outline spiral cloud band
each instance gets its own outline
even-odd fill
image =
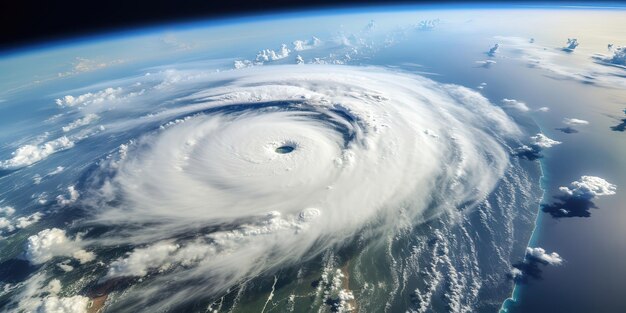
[[[515,139],[521,131],[505,113],[474,91],[454,85],[440,84],[419,76],[376,68],[308,66],[269,66],[209,74],[177,72],[178,76],[188,78],[155,87],[155,92],[169,93],[171,101],[180,104],[137,120],[105,125],[108,131],[131,129],[151,119],[168,122],[121,147],[117,156],[101,164],[98,183],[88,195],[97,212],[87,223],[107,226],[115,230],[83,239],[84,246],[98,247],[128,245],[128,253],[110,262],[105,279],[150,276],[141,283],[141,291],[134,287],[124,294],[118,304],[148,305],[174,307],[188,300],[222,292],[238,283],[280,267],[290,265],[338,246],[369,228],[375,231],[392,230],[400,220],[415,223],[446,212],[462,212],[482,200],[490,193],[508,166],[507,141]],[[150,90],[134,97],[134,103],[150,98]]]

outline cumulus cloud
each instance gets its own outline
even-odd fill
[[[588,125],[589,123],[588,121],[580,119],[574,118],[564,118],[563,121],[564,124],[572,126]]]
[[[12,153],[12,158],[4,161],[0,161],[0,168],[7,169],[17,169],[23,167],[28,166],[40,161],[57,152],[65,150],[73,147],[75,143],[66,136],[63,136],[54,140],[46,142],[40,145],[32,145],[30,144],[22,146]]]
[[[145,248],[136,249],[125,258],[121,258],[111,263],[107,276],[108,277],[133,276],[139,276],[139,277],[147,275],[149,269],[161,268],[161,270],[167,269],[163,267],[171,264],[171,254],[177,250],[178,250],[179,246],[170,242],[161,242]]]
[[[502,105],[504,108],[513,109],[517,110],[521,112],[528,112],[529,110],[528,106],[525,103],[518,100],[505,98],[503,99],[502,100]]]
[[[539,107],[541,108],[537,109],[537,111],[542,112],[547,112],[551,109],[548,107]]]
[[[122,88],[107,88],[103,90],[93,93],[88,93],[80,95],[76,97],[71,95],[67,95],[61,98],[55,100],[56,104],[61,107],[72,107],[76,106],[85,105],[98,104],[109,100],[114,100],[120,96],[123,92]]]
[[[541,133],[539,133],[534,136],[530,137],[531,141],[531,144],[535,145],[541,148],[550,148],[556,145],[562,144],[561,143],[561,142],[548,138],[548,137]]]
[[[2,206],[4,207],[0,207],[0,214],[7,216],[10,216],[14,214],[15,213],[15,209],[13,207],[9,206]]]
[[[57,196],[56,201],[57,199],[57,204],[61,206],[66,206],[71,204],[75,202],[79,198],[80,194],[77,189],[73,186],[69,186],[67,189],[68,193],[67,196],[63,195],[61,195]]]
[[[99,116],[95,114],[89,114],[72,122],[67,125],[62,127],[63,132],[68,132],[77,128],[88,125],[93,122],[98,120]]]
[[[529,145],[524,145],[515,149],[515,155],[529,160],[534,160],[538,159],[542,157],[541,151],[544,149],[550,148],[556,145],[561,144],[561,142],[548,138],[547,136],[541,133],[539,133],[534,136],[531,136]]]
[[[15,231],[21,229],[25,228],[40,221],[43,216],[43,214],[39,212],[36,212],[27,216],[13,217],[15,213],[15,209],[12,207],[7,206],[3,207],[0,207],[0,215],[4,215],[0,217],[0,234],[4,235]]]
[[[312,39],[308,40],[296,40],[292,43],[293,45],[293,50],[296,51],[302,51],[312,49],[321,45],[322,41],[320,39],[316,37],[312,37]]]
[[[291,52],[291,51],[287,46],[286,44],[282,44],[280,49],[276,51],[274,50],[268,49],[262,50],[257,54],[256,58],[256,62],[262,63],[270,61],[274,61],[282,59],[288,57]]]
[[[549,253],[544,249],[540,247],[527,247],[524,261],[513,264],[508,276],[516,282],[524,284],[529,282],[532,279],[541,279],[542,273],[542,269],[539,265],[544,265],[559,266],[563,264],[564,260],[559,254],[555,252]]]
[[[527,257],[534,258],[540,262],[545,264],[557,266],[562,264],[564,260],[557,252],[547,253],[546,250],[540,247],[527,247],[526,252]]]
[[[29,237],[26,244],[24,256],[29,261],[34,264],[41,264],[46,262],[57,256],[64,256],[71,257],[78,260],[82,264],[89,262],[95,259],[95,255],[82,249],[81,250],[80,238],[73,239],[67,238],[65,231],[57,228],[41,230],[38,234]]]
[[[234,64],[235,69],[240,69],[254,66],[254,64],[252,61],[246,60],[236,60],[235,59]]]
[[[589,199],[593,199],[602,196],[610,195],[614,195],[616,191],[616,186],[599,177],[591,176],[582,176],[580,181],[574,181],[568,186],[563,186],[559,188],[560,191],[570,196],[578,198]]]
[[[57,313],[84,313],[88,312],[89,298],[80,295],[68,296],[61,296],[62,286],[61,282],[57,279],[47,280],[45,274],[39,273],[32,276],[22,284],[21,289],[17,296],[7,304],[7,309],[17,312]]]
[[[598,207],[591,201],[602,196],[614,195],[618,187],[599,177],[591,176],[582,176],[580,180],[572,182],[569,186],[563,186],[558,189],[562,194],[556,197],[559,201],[549,204],[542,205],[542,210],[556,218],[571,217],[587,217],[591,216],[590,209]]]

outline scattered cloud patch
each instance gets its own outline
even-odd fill
[[[79,198],[80,194],[75,188],[74,186],[70,186],[67,188],[68,192],[67,196],[63,195],[61,195],[57,196],[56,201],[57,199],[57,204],[61,206],[66,206],[71,204],[75,202]]]
[[[539,112],[547,112],[551,109],[549,107],[545,107],[545,106],[544,107],[540,107],[540,108],[536,110]]]
[[[318,38],[313,36],[311,40],[296,40],[292,43],[293,45],[293,50],[296,51],[302,51],[312,49],[316,47],[321,45],[322,41]]]
[[[16,169],[31,165],[42,160],[55,153],[61,151],[74,147],[74,142],[65,136],[64,136],[40,145],[32,145],[30,144],[22,146],[12,153],[12,158],[4,161],[0,161],[0,168],[7,169]]]
[[[509,109],[514,109],[521,112],[527,112],[530,110],[527,105],[523,102],[513,99],[509,99],[506,98],[502,99],[502,107]]]
[[[125,61],[120,59],[116,60],[104,61],[100,61],[86,58],[76,57],[74,62],[72,64],[72,69],[65,72],[61,72],[56,75],[59,77],[65,77],[87,72],[91,72],[97,70],[124,63]]]
[[[276,51],[274,50],[269,49],[261,50],[257,55],[255,60],[260,63],[264,63],[270,61],[274,61],[282,59],[288,57],[291,52],[291,51],[287,46],[286,44],[282,44],[280,49]]]
[[[81,295],[67,296],[61,296],[62,286],[61,281],[57,279],[48,280],[44,273],[39,273],[32,276],[27,280],[21,284],[21,290],[9,304],[10,308],[16,312],[58,313],[84,313],[88,312],[89,298]]]
[[[555,252],[549,253],[544,249],[540,247],[527,247],[524,260],[513,265],[508,275],[512,279],[516,282],[524,284],[529,283],[531,279],[538,280],[542,278],[542,270],[540,265],[544,265],[559,266],[563,264],[564,260],[559,254]]]
[[[476,64],[478,64],[478,67],[486,68],[490,68],[492,65],[498,63],[494,60],[483,60],[479,61],[475,61]]]
[[[567,125],[572,126],[588,125],[589,123],[588,121],[580,119],[574,118],[564,118],[563,121],[563,123]]]
[[[614,195],[616,191],[616,186],[599,177],[591,176],[582,176],[580,181],[576,181],[572,182],[569,186],[564,186],[559,188],[560,191],[572,197],[587,199],[593,199],[602,196],[610,195]]]
[[[562,264],[564,260],[557,252],[547,253],[546,250],[540,247],[533,248],[531,247],[527,247],[526,252],[527,257],[533,258],[538,260],[539,262],[550,265],[557,266]]]
[[[98,104],[109,100],[114,100],[119,97],[122,93],[122,88],[118,87],[119,88],[107,88],[98,92],[92,93],[88,93],[75,97],[71,95],[67,95],[61,98],[55,100],[56,104],[61,107],[72,107],[82,105]]]
[[[82,264],[95,260],[95,255],[82,249],[80,245],[80,238],[73,239],[67,238],[65,231],[57,228],[41,230],[38,234],[28,237],[24,255],[25,259],[29,261],[33,264],[42,264],[58,256],[62,256],[71,257],[77,260]]]
[[[63,132],[68,132],[77,128],[88,125],[93,122],[98,120],[100,118],[98,115],[94,114],[89,114],[84,117],[76,120],[72,122],[67,125],[62,127]]]
[[[25,228],[31,225],[40,221],[43,216],[43,214],[39,212],[34,213],[30,215],[13,218],[12,216],[15,211],[12,207],[6,207],[2,208],[7,210],[0,213],[3,217],[0,217],[0,235],[5,235],[13,232],[17,230]]]
[[[477,89],[481,89],[481,90],[485,88],[487,85],[488,84],[484,82],[478,85],[480,86],[477,86]]]
[[[571,217],[587,217],[591,216],[590,209],[598,207],[592,201],[600,196],[615,195],[617,187],[614,185],[599,177],[591,176],[582,176],[580,180],[572,182],[569,186],[563,186],[559,188],[561,195],[554,197],[559,200],[551,204],[546,204],[542,205],[542,210],[556,218]]]
[[[533,145],[535,145],[541,148],[550,148],[556,145],[561,144],[561,142],[548,138],[548,137],[541,133],[539,133],[534,136],[530,137],[532,146]]]
[[[542,157],[541,151],[544,149],[550,148],[556,145],[561,144],[561,142],[551,139],[541,133],[539,133],[534,136],[531,136],[529,145],[524,145],[515,149],[515,155],[522,158],[533,161]]]

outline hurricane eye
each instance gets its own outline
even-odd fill
[[[292,152],[295,150],[295,146],[291,145],[281,145],[275,149],[275,152],[281,154],[287,154]]]

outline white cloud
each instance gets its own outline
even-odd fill
[[[90,301],[88,297],[77,295],[65,297],[59,295],[62,290],[62,283],[57,279],[52,279],[46,285],[46,274],[38,273],[32,276],[22,284],[20,292],[11,300],[11,304],[16,306],[12,309],[17,312],[57,313],[84,313],[88,312],[88,306]]]
[[[289,55],[291,51],[287,46],[286,44],[282,44],[280,50],[276,51],[270,49],[266,49],[259,52],[256,57],[256,62],[261,63],[283,59],[289,56]]]
[[[613,195],[616,193],[616,186],[599,177],[591,176],[582,176],[580,181],[576,181],[572,182],[569,186],[563,186],[559,188],[560,191],[570,196],[590,200],[596,198],[600,196]]]
[[[136,249],[125,258],[121,258],[111,263],[107,276],[110,277],[133,276],[147,276],[148,270],[161,267],[168,265],[171,258],[170,254],[179,249],[179,246],[170,242],[161,242],[145,248]]]
[[[9,169],[15,169],[31,165],[46,158],[51,154],[71,148],[74,146],[74,142],[65,136],[64,136],[40,145],[31,145],[31,144],[22,146],[12,153],[12,158],[4,161],[0,161],[0,168]]]
[[[580,119],[572,118],[564,118],[563,121],[563,123],[571,126],[588,125],[589,123],[588,121]]]
[[[15,228],[20,229],[25,228],[31,225],[40,221],[43,216],[43,214],[39,212],[37,212],[30,215],[22,217],[17,218],[15,222]]]
[[[6,217],[0,217],[0,234],[3,234],[5,232],[12,232],[18,229],[22,229],[40,221],[44,214],[37,212],[27,216],[22,216],[17,218],[11,219],[9,216],[13,214],[10,210],[9,213],[11,214],[5,214]],[[14,211],[11,207],[10,209]]]
[[[67,237],[65,231],[57,228],[41,230],[38,234],[29,237],[26,245],[25,258],[33,264],[41,264],[46,262],[57,256],[63,256],[72,257],[78,260],[81,264],[89,262],[95,259],[95,255],[82,249],[79,242],[79,238],[73,240]]]
[[[310,40],[297,40],[293,42],[293,50],[296,51],[302,51],[311,49],[321,45],[321,41],[320,39],[316,37],[312,37],[312,39]]]
[[[547,112],[551,109],[548,107],[539,107],[541,108],[537,109],[537,111],[542,112]]]
[[[41,304],[36,311],[39,313],[78,313],[87,312],[87,309],[90,299],[84,296],[61,297],[55,296],[44,297]]]
[[[253,62],[252,62],[248,60],[236,60],[235,59],[234,64],[235,69],[240,69],[248,67],[254,66]]]
[[[0,214],[2,214],[6,216],[10,216],[14,214],[15,213],[15,209],[13,207],[9,206],[3,206],[5,207],[0,207]]]
[[[170,120],[196,112],[232,105],[301,101],[324,110],[340,110],[363,121],[359,143],[346,148],[342,134],[302,114],[288,110],[254,110],[242,121],[227,121],[222,114],[202,114],[137,139],[142,143],[128,149],[128,157],[109,167],[105,161],[95,175],[105,174],[106,182],[84,187],[94,191],[80,196],[87,203],[105,197],[124,194],[118,201],[96,212],[100,224],[122,230],[96,236],[88,241],[95,246],[129,246],[140,247],[109,264],[105,279],[123,276],[155,275],[154,279],[146,279],[144,287],[159,291],[167,287],[157,282],[177,278],[181,292],[167,299],[153,299],[148,309],[189,300],[187,288],[204,295],[222,292],[237,283],[288,264],[293,264],[343,242],[380,215],[386,219],[380,229],[395,229],[396,218],[415,220],[426,211],[441,214],[461,203],[480,203],[495,187],[509,166],[509,153],[501,138],[517,138],[521,133],[513,120],[503,111],[474,90],[454,85],[446,85],[412,74],[372,67],[316,66],[259,66],[253,70],[236,70],[204,75],[189,81],[175,81],[172,95],[166,90],[167,99],[175,100],[181,92],[193,87],[185,96],[185,105],[155,113],[153,120]],[[222,223],[232,225],[231,231],[199,233],[192,240],[187,229]],[[277,155],[271,144],[279,144],[286,139],[298,145],[293,154]],[[445,191],[448,205],[432,208],[431,195]],[[129,288],[127,299],[143,299],[145,289]],[[213,283],[202,286],[187,284],[199,277],[210,277]],[[305,196],[284,198],[285,189]],[[194,72],[179,71],[180,76],[191,76]],[[263,216],[267,208],[279,212]],[[236,186],[234,190],[226,190],[223,185]],[[141,119],[132,126],[145,125]],[[401,218],[395,209],[404,209]],[[130,223],[138,227],[123,227]],[[352,127],[348,120],[345,127]]]
[[[70,107],[82,105],[98,104],[108,100],[114,100],[120,96],[122,92],[122,88],[107,88],[98,92],[92,93],[88,93],[80,95],[76,97],[71,95],[67,95],[61,98],[55,100],[56,104],[62,107]]]
[[[304,64],[304,58],[303,60],[302,56],[298,55],[296,57],[296,64]]]
[[[551,265],[555,265],[557,266],[562,264],[564,260],[557,252],[547,253],[545,249],[538,247],[535,248],[531,247],[527,247],[526,252],[527,255],[532,257],[544,263]]]
[[[82,73],[89,72],[109,67],[110,66],[123,63],[126,61],[119,59],[115,60],[101,61],[90,59],[85,58],[77,57],[73,63],[71,71],[62,72],[57,74],[58,77],[65,77]]]
[[[85,126],[99,119],[98,115],[92,113],[85,116],[74,121],[63,127],[62,128],[63,132],[67,132],[80,127]]]
[[[568,57],[553,46],[545,46],[535,43],[529,43],[526,38],[496,36],[497,40],[505,42],[508,49],[504,49],[499,53],[503,54],[508,58],[521,60],[531,67],[545,70],[549,72],[549,77],[560,79],[564,78],[571,79],[587,84],[620,88],[626,88],[626,80],[623,79],[623,66],[613,63],[613,57],[602,55],[589,56],[596,60],[596,62],[565,62],[564,58]],[[566,48],[558,48],[567,51],[574,51]],[[620,55],[615,60],[620,60]]]
[[[65,206],[73,203],[79,198],[80,194],[75,188],[73,185],[67,188],[68,190],[68,197],[61,195],[57,196],[57,204],[61,206]]]
[[[532,144],[542,148],[549,148],[559,144],[561,144],[561,142],[554,140],[551,139],[541,133],[539,133],[534,136],[530,136],[531,142]]]
[[[517,110],[522,112],[526,112],[530,110],[529,109],[527,105],[523,102],[517,100],[504,98],[503,100],[502,98],[503,107],[505,108],[509,108]]]
[[[521,278],[523,275],[523,271],[517,268],[513,267],[510,271],[510,274],[513,279]]]
[[[475,63],[480,65],[481,67],[488,68],[492,65],[498,63],[494,60],[482,60],[480,61],[475,61]]]

